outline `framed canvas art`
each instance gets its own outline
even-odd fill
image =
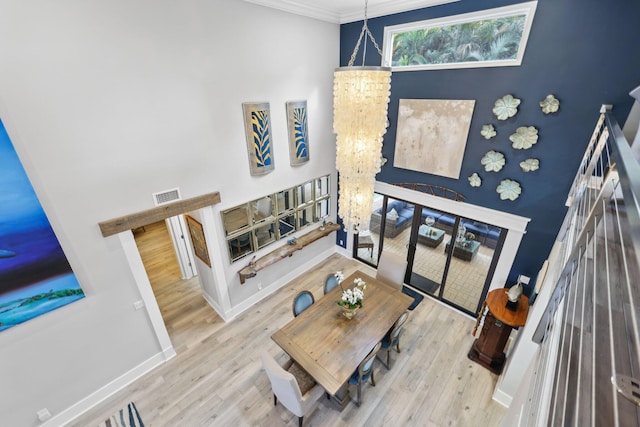
[[[202,224],[192,217],[188,215],[185,215],[190,235],[194,250],[196,256],[204,262],[207,266],[211,267],[211,264],[208,252],[205,238],[203,230]]]
[[[307,118],[307,101],[292,101],[286,103],[289,142],[290,164],[293,166],[303,164],[309,160],[309,142]]]
[[[399,105],[394,163],[396,167],[458,179],[460,172],[470,125],[475,104],[475,100],[432,100],[400,99]]]
[[[0,331],[7,329],[83,298],[85,295],[66,257],[4,127],[0,119]]]
[[[243,103],[243,108],[247,146],[251,175],[264,175],[274,170],[274,163],[269,103]]]

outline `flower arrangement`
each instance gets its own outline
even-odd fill
[[[341,300],[336,302],[336,303],[344,308],[355,309],[362,307],[362,302],[364,295],[364,289],[366,289],[366,285],[364,281],[360,278],[356,278],[354,281],[354,287],[351,289],[344,289],[341,284],[339,278],[339,284],[342,290],[342,296]]]

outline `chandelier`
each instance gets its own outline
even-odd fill
[[[362,30],[347,67],[337,68],[334,73],[334,131],[337,135],[336,146],[336,167],[339,174],[339,189],[338,216],[342,219],[345,230],[353,229],[356,234],[363,225],[368,223],[372,212],[375,176],[380,171],[382,140],[388,125],[387,110],[390,93],[391,67],[382,67],[364,66],[366,51],[366,38],[362,58],[362,66],[353,66],[360,45],[366,32],[381,57],[382,53],[367,25],[367,1],[365,1],[365,16]]]

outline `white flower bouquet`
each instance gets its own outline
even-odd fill
[[[340,301],[336,301],[338,305],[351,309],[360,308],[362,307],[362,301],[364,297],[364,289],[366,289],[366,285],[364,281],[360,278],[356,278],[354,281],[354,287],[345,290],[340,283],[340,286],[343,292],[342,293],[342,297]]]

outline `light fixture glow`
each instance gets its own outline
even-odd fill
[[[366,10],[367,6],[365,1],[365,17],[362,31],[347,67],[336,68],[334,75],[334,131],[337,135],[336,144],[336,165],[339,175],[339,191],[338,214],[342,220],[345,230],[353,229],[356,233],[362,226],[368,223],[372,212],[375,176],[380,170],[382,141],[388,125],[387,113],[390,91],[391,69],[387,67],[378,67],[364,66],[364,59],[366,52],[366,39],[363,57],[363,66],[352,66],[364,34],[367,34],[381,55],[381,51],[367,26]]]

